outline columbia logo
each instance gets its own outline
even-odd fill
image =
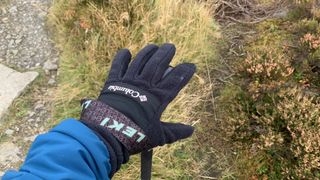
[[[143,102],[147,101],[147,99],[146,95],[142,95],[140,96],[139,97],[141,102]]]
[[[124,87],[112,85],[108,87],[108,90],[115,92],[116,91],[121,91],[125,93],[127,95],[129,95],[134,98],[140,98],[138,99],[142,102],[146,102],[148,100],[146,95],[139,95],[141,94],[137,91],[135,91],[131,89]]]

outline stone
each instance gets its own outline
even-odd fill
[[[1,121],[2,117],[10,106],[14,99],[20,95],[21,93],[26,87],[29,84],[38,76],[38,72],[29,72],[21,73],[14,70],[5,66],[0,64],[0,80],[1,84],[0,89],[0,119]]]
[[[54,85],[56,83],[55,79],[49,79],[48,84],[50,85]]]
[[[10,136],[11,135],[14,133],[14,130],[10,129],[7,129],[5,132],[5,134]]]
[[[11,47],[13,46],[15,41],[14,40],[10,40],[8,46]]]
[[[24,141],[28,141],[33,142],[36,138],[38,135],[31,135],[33,136],[26,137],[25,136]]]
[[[15,44],[20,44],[22,41],[22,39],[16,39],[15,42]]]
[[[43,69],[47,71],[57,70],[58,68],[57,64],[56,64],[50,60],[49,60],[45,62],[43,66]]]
[[[26,120],[30,123],[34,122],[35,120],[31,118],[31,119]]]
[[[29,111],[31,112],[28,112],[29,117],[31,117],[35,115],[35,112],[33,111]]]
[[[2,21],[3,23],[7,23],[8,22],[8,18],[3,18]]]
[[[20,160],[19,155],[21,153],[18,147],[14,144],[10,142],[7,142],[0,144],[0,165],[4,165],[10,162],[11,163],[15,163],[19,161]]]
[[[12,50],[13,55],[17,55],[18,54],[18,50]]]
[[[16,6],[14,6],[10,8],[9,11],[10,13],[14,14],[18,11]]]
[[[36,103],[36,104],[34,108],[34,110],[40,110],[44,108],[44,104],[43,104],[40,102]]]
[[[41,121],[40,117],[37,117],[36,120],[36,122],[40,122]]]

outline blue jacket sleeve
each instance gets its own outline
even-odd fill
[[[11,170],[7,171],[3,177],[3,180],[16,179],[14,180],[30,179],[34,180],[41,179],[75,179],[79,180],[102,179],[109,179],[109,174],[111,169],[109,153],[106,147],[96,134],[80,122],[74,119],[67,119],[47,133],[42,135],[39,135],[33,143],[25,160],[19,171],[15,171]]]

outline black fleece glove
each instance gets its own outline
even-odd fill
[[[113,61],[109,76],[97,101],[95,100],[84,100],[82,103],[83,109],[80,120],[94,130],[102,139],[108,147],[111,155],[111,163],[113,167],[113,171],[111,175],[119,168],[121,164],[127,161],[129,155],[134,154],[162,145],[172,143],[178,140],[191,136],[194,129],[192,126],[176,123],[161,122],[160,117],[167,106],[177,95],[182,88],[188,83],[195,71],[195,65],[188,63],[180,64],[172,69],[169,65],[175,53],[175,46],[172,44],[164,44],[163,46],[149,45],[139,52],[134,60],[130,64],[131,56],[129,50],[125,49],[120,50]]]

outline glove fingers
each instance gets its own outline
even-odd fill
[[[172,44],[165,44],[160,47],[148,61],[143,69],[141,73],[140,78],[149,82],[152,80],[154,84],[159,81],[162,77],[164,73],[169,66],[169,64],[175,54],[176,49],[174,45]]]
[[[194,64],[190,63],[182,63],[184,64],[179,64],[179,65],[173,68],[174,69],[170,71],[158,85],[159,88],[163,89],[176,90],[177,92],[177,93],[189,82],[196,70],[196,66]]]
[[[131,79],[138,75],[141,72],[149,58],[157,51],[158,48],[159,47],[153,44],[150,44],[145,47],[137,54],[135,59],[132,61],[124,78],[127,79]]]
[[[194,127],[192,127],[192,126],[179,123],[175,123],[161,122],[162,128],[164,133],[165,141],[164,143],[167,144],[173,143],[173,142],[190,137],[193,133],[194,131]]]
[[[129,63],[131,59],[131,54],[129,50],[127,49],[122,49],[118,51],[112,63],[111,69],[110,70],[108,78],[108,81],[118,80],[122,78],[126,71]]]

